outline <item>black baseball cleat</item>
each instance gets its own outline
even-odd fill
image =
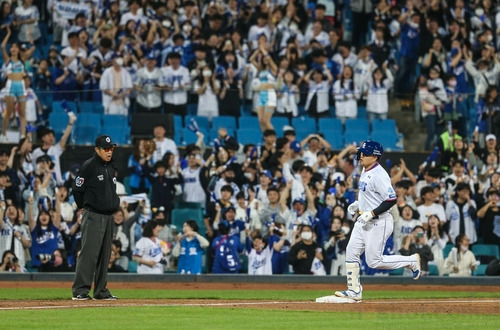
[[[100,300],[118,300],[118,297],[110,294],[110,295],[103,297],[96,297],[93,299]]]
[[[72,300],[81,301],[87,300],[91,300],[92,298],[87,294],[79,294],[81,295],[74,296],[73,295]]]

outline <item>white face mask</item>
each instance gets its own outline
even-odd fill
[[[491,42],[493,40],[493,36],[492,35],[488,35],[487,40],[488,38],[488,42]]]
[[[468,246],[461,245],[460,248],[462,252],[464,252],[468,250]]]
[[[187,24],[182,27],[182,28],[185,33],[189,33],[190,32],[192,28],[191,25]]]
[[[414,22],[410,21],[408,24],[413,28],[415,29],[419,27],[419,24]]]
[[[342,227],[341,230],[343,231],[344,235],[348,235],[350,231],[350,227]]]
[[[250,181],[253,177],[252,173],[244,173],[245,178],[249,179]]]
[[[449,85],[453,87],[455,87],[457,85],[457,81],[455,80],[451,80],[453,81],[449,81]]]
[[[122,65],[123,67],[123,59],[121,58],[116,58],[115,60],[115,64],[121,67]]]
[[[167,20],[165,22],[164,20],[162,24],[165,28],[169,29],[170,28],[172,23],[170,22],[172,21]]]
[[[312,232],[302,232],[301,235],[302,240],[311,240],[313,235],[312,236]]]
[[[212,74],[211,70],[203,70],[202,73],[203,77],[210,77]]]

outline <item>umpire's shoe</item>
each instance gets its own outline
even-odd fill
[[[118,297],[110,294],[106,296],[99,296],[94,298],[94,299],[99,300],[118,300]]]
[[[74,296],[73,295],[72,300],[81,301],[87,300],[91,300],[92,298],[87,294],[79,294],[81,295]]]

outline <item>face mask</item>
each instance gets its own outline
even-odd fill
[[[311,240],[312,238],[312,232],[302,232],[301,235],[302,240]]]
[[[121,67],[122,65],[123,67],[123,60],[122,58],[118,58],[115,60],[115,64]]]
[[[414,22],[410,22],[407,24],[411,25],[409,26],[415,29],[417,29],[419,26],[419,24]]]
[[[203,77],[210,77],[212,74],[211,70],[204,70],[202,73]]]
[[[453,87],[455,87],[457,85],[457,81],[455,80],[451,81],[450,80],[448,84]]]
[[[250,173],[244,173],[245,178],[246,178],[250,180],[253,178],[252,174]]]
[[[178,8],[177,11],[179,16],[181,16],[185,14],[185,9],[183,8]]]
[[[166,28],[168,29],[170,28],[172,23],[168,20],[164,21],[163,21],[162,25]]]
[[[462,252],[464,252],[468,250],[468,246],[461,245],[460,248]]]
[[[488,35],[487,39],[489,43],[490,42],[493,40],[493,36],[492,35]]]
[[[186,26],[185,24],[182,28],[185,33],[189,33],[190,32],[192,28],[191,25],[186,24]]]
[[[297,33],[298,31],[298,26],[295,24],[290,24],[289,27],[290,32],[293,34]]]
[[[344,235],[348,235],[350,231],[350,227],[342,227],[341,230],[343,231]]]

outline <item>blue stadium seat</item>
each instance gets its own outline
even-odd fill
[[[96,125],[101,126],[101,114],[93,113],[80,113],[78,117],[76,123],[77,126],[91,126]]]
[[[95,137],[101,134],[101,126],[93,125],[95,126],[75,126],[74,137],[77,145],[94,145],[95,141]]]
[[[316,122],[314,118],[311,118],[302,116],[300,117],[292,118],[291,124],[295,129],[296,131],[300,129],[301,130],[308,131],[314,133],[318,132],[317,131]]]
[[[101,134],[105,134],[111,136],[114,143],[121,145],[130,144],[130,128],[127,126],[109,125],[111,126],[103,126],[101,132]]]
[[[488,265],[485,264],[481,264],[477,266],[477,268],[473,271],[473,275],[476,276],[486,276],[486,270]]]
[[[68,124],[69,120],[69,118],[67,114],[63,112],[64,113],[50,113],[49,116],[48,121],[49,119],[49,124],[57,135],[57,133],[61,133],[64,131]]]
[[[137,269],[138,265],[135,261],[131,260],[129,260],[128,263],[128,267],[127,271],[130,273],[137,273]]]
[[[278,136],[282,135],[283,130],[283,126],[288,125],[290,125],[290,122],[288,118],[286,117],[272,117],[271,119],[271,123],[273,126]],[[277,133],[280,132],[281,132],[281,134]]]
[[[210,127],[210,123],[209,122],[208,117],[192,115],[188,115],[185,119],[185,127],[187,127],[190,123],[191,118],[194,118],[199,127],[200,131],[208,132]]]
[[[384,148],[384,150],[391,151],[398,151],[402,149],[402,148],[397,145],[397,144],[399,140],[399,136],[394,132],[391,133],[387,131],[373,131],[371,135],[371,139],[380,143]]]
[[[182,139],[182,145],[184,145],[185,146],[189,144],[196,143],[198,136],[193,132],[187,128],[183,128],[181,133]],[[201,129],[201,131],[204,135],[204,139],[205,143],[207,143],[209,136],[209,130],[207,129],[205,130]]]
[[[344,145],[346,146],[355,143],[359,145],[370,138],[370,136],[367,132],[359,130],[346,130],[344,133]]]
[[[499,253],[499,249],[498,245],[486,244],[474,244],[471,249],[474,254],[476,257],[477,260],[479,256],[488,256],[500,259]]]
[[[333,150],[340,150],[344,148],[344,139],[341,131],[335,130],[327,130],[322,133],[326,141],[328,141],[331,145]]]
[[[347,119],[345,123],[345,131],[354,130],[365,132],[368,134],[370,130],[369,129],[369,123],[367,119]]]
[[[428,267],[429,265],[429,276],[439,276],[439,270],[437,266],[433,264],[429,264]]]
[[[237,141],[243,145],[248,144],[256,144],[261,142],[262,140],[262,133],[259,128],[241,128],[237,130]]]
[[[295,129],[295,135],[296,135],[295,139],[299,141],[301,141],[306,138],[307,138],[307,136],[311,134],[316,133],[316,131],[312,131],[307,129],[300,128],[300,125],[298,129]]]
[[[123,128],[125,129],[129,127],[128,121],[128,117],[127,116],[117,115],[102,115],[102,122],[103,128],[112,127],[118,127]]]
[[[235,117],[231,116],[218,116],[220,117],[216,117],[212,118],[212,129],[214,129],[225,128],[229,130],[233,130],[237,128],[236,120]]]
[[[372,132],[374,131],[393,132],[391,133],[397,132],[397,129],[395,120],[393,119],[379,120],[377,119],[372,121],[371,126],[372,124]]]
[[[325,134],[326,132],[331,131],[337,131],[341,134],[343,132],[343,128],[342,124],[340,120],[336,118],[322,118],[318,120],[318,128],[319,128],[318,132]]]
[[[366,106],[358,106],[357,109],[357,118],[360,119],[367,119],[367,113]]]
[[[206,232],[206,228],[203,219],[203,214],[201,208],[176,208],[172,210],[171,219],[171,223],[176,226],[180,233],[184,223],[188,220],[195,220],[199,227],[199,231],[200,235],[204,236]]]
[[[174,115],[173,117],[174,119],[174,130],[179,130],[184,127],[183,123],[183,119],[182,116],[178,115]]]
[[[103,114],[104,110],[103,106],[101,102],[93,102],[85,101],[79,103],[79,108],[81,113],[94,113]]]
[[[254,116],[247,116],[243,117],[239,117],[238,120],[238,128],[253,128],[260,129],[258,118]]]
[[[181,133],[183,129],[184,128],[174,128],[174,135],[173,139],[177,146],[178,146],[182,145],[182,140]]]
[[[451,250],[454,246],[452,243],[447,243],[444,249],[443,250],[443,257],[445,260],[448,256]]]

